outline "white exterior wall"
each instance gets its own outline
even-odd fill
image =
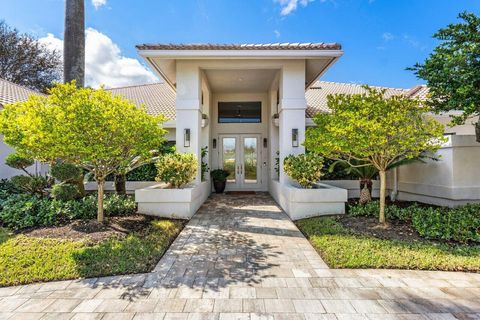
[[[441,157],[439,161],[429,161],[425,164],[420,163],[404,166],[398,168],[398,199],[402,200],[417,201],[445,206],[456,206],[471,202],[480,202],[480,166],[478,166],[478,160],[480,157],[480,144],[475,141],[475,136],[471,135],[454,135],[449,137],[449,140],[436,154]],[[389,188],[394,189],[394,181],[393,174],[389,174],[389,181],[390,179]]]

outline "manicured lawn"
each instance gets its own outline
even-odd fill
[[[307,237],[328,265],[333,268],[381,268],[404,269],[439,270],[458,271],[480,271],[480,246],[456,245],[423,241],[388,240],[380,239],[370,236],[354,234],[341,225],[334,217],[317,217],[298,221],[297,225]]]
[[[132,273],[141,273],[151,271],[173,240],[181,230],[183,226],[182,222],[173,220],[154,220],[149,227],[141,231],[132,233],[122,239],[112,238],[104,240],[96,244],[92,244],[84,240],[77,240],[31,237],[24,235],[11,235],[5,230],[0,229],[0,286],[16,285],[42,281],[47,281]]]

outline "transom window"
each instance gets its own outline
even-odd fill
[[[218,102],[218,123],[261,123],[261,102],[258,101],[254,102]]]

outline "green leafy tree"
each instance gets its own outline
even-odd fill
[[[52,86],[54,81],[59,81],[61,78],[61,73],[62,67],[61,56],[59,52],[50,50],[46,45],[41,43],[33,36],[26,34],[22,34],[17,30],[10,27],[3,21],[0,20],[0,78],[40,91],[44,91]]]
[[[419,78],[426,80],[429,90],[428,104],[433,107],[437,112],[453,110],[463,110],[462,115],[453,117],[453,124],[463,124],[468,117],[480,115],[480,18],[472,13],[464,12],[459,15],[460,23],[451,24],[435,33],[434,37],[441,41],[424,63],[418,64],[411,68]],[[480,141],[480,124],[476,122],[477,141]]]
[[[332,112],[317,114],[314,120],[316,127],[309,128],[306,133],[305,147],[310,150],[332,159],[342,159],[348,162],[352,167],[358,167],[372,165],[378,170],[381,184],[380,189],[380,204],[379,221],[384,224],[385,218],[386,172],[391,164],[403,159],[409,159],[416,158],[424,152],[435,152],[444,140],[443,135],[443,126],[434,120],[422,115],[429,110],[418,101],[401,96],[395,96],[385,99],[385,92],[366,87],[366,92],[362,94],[347,95],[347,94],[332,95],[328,97],[328,105]],[[354,161],[361,161],[365,163],[358,165],[354,164]]]
[[[4,136],[5,142],[16,149],[19,154],[49,163],[59,160],[74,164],[91,172],[98,185],[98,221],[103,223],[104,217],[103,203],[105,178],[134,157],[148,155],[151,150],[162,143],[165,130],[160,127],[165,117],[154,117],[147,114],[144,109],[138,108],[132,103],[103,89],[95,90],[87,88],[77,88],[75,82],[64,84],[58,84],[49,91],[49,95],[45,97],[31,96],[27,101],[6,105],[0,114],[0,131]]]

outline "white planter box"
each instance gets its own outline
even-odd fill
[[[359,198],[360,196],[360,180],[322,180],[322,183],[340,188],[349,190],[348,191],[348,198]],[[373,180],[372,191],[372,197],[379,197],[380,181],[378,180]]]
[[[348,191],[344,189],[322,183],[318,183],[319,189],[305,189],[290,185],[283,185],[278,182],[273,180],[271,183],[271,194],[277,202],[289,216],[292,220],[296,220],[316,216],[336,214],[345,214],[345,203],[348,199]]]
[[[134,193],[135,190],[140,189],[147,188],[153,186],[158,185],[158,182],[152,181],[127,181],[126,183],[126,187],[127,193]],[[97,189],[97,183],[95,182],[87,182],[85,185],[85,189],[88,191],[96,191]],[[105,191],[114,191],[115,189],[114,182],[105,182]]]
[[[181,189],[166,189],[164,184],[157,184],[153,186],[135,191],[135,199],[138,204],[138,213],[160,217],[184,219],[190,219],[209,196],[211,190],[209,181],[204,181],[198,185]]]

